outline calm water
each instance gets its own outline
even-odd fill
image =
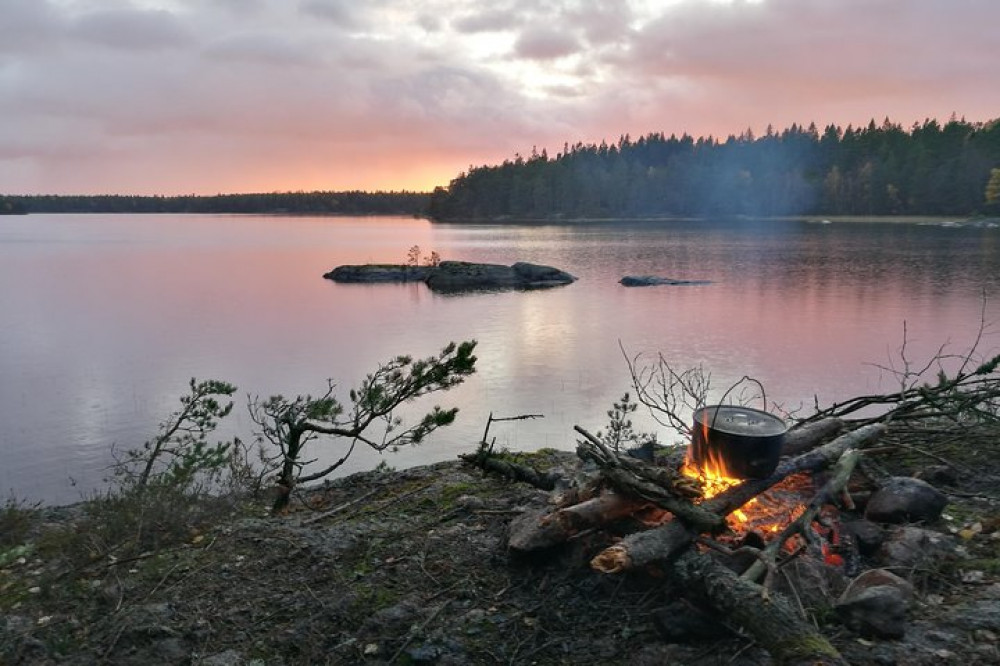
[[[244,407],[246,394],[322,392],[329,376],[346,389],[386,358],[402,352],[427,356],[451,340],[478,339],[479,372],[464,385],[430,400],[462,408],[457,423],[419,446],[383,458],[397,467],[451,458],[475,446],[489,414],[542,413],[546,418],[495,426],[498,444],[518,449],[574,446],[573,424],[599,429],[612,402],[630,386],[618,341],[631,353],[661,354],[679,369],[702,363],[712,372],[717,395],[744,373],[764,381],[770,398],[791,406],[819,397],[820,404],[893,386],[873,364],[886,364],[901,342],[905,320],[910,357],[924,361],[945,341],[957,352],[974,338],[985,299],[988,320],[1000,319],[1000,230],[875,224],[752,223],[737,227],[711,223],[556,226],[437,225],[405,218],[298,218],[242,216],[31,216],[0,219],[0,490],[54,503],[73,501],[102,482],[111,446],[136,447],[155,434],[158,422],[175,409],[190,377],[227,379],[241,388],[229,429],[250,440],[252,429]],[[541,292],[438,296],[421,285],[337,285],[320,277],[341,263],[401,262],[414,243],[447,259],[509,263],[520,260],[552,264],[580,276],[572,286]],[[616,283],[626,273],[710,280],[712,285],[626,289]],[[383,457],[359,449],[343,471],[370,469]],[[341,443],[314,444],[321,461],[341,452]],[[1000,340],[990,334],[983,347],[995,351]]]

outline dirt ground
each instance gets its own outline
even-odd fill
[[[525,485],[492,478],[457,461],[399,471],[371,472],[339,479],[309,493],[285,516],[269,516],[263,503],[237,507],[210,528],[190,533],[179,543],[124,559],[102,558],[68,570],[42,558],[37,550],[0,560],[0,664],[256,665],[327,664],[771,664],[769,655],[736,629],[734,633],[693,643],[669,644],[663,631],[683,616],[679,590],[658,570],[611,576],[594,573],[588,559],[615,539],[614,531],[588,533],[571,544],[533,557],[516,557],[506,549],[506,530],[512,518],[547,501],[547,494]],[[851,664],[1000,664],[1000,500],[1000,448],[1000,440],[990,446],[956,447],[931,458],[911,449],[877,459],[891,473],[908,474],[944,460],[959,471],[943,519],[931,527],[952,536],[959,547],[933,570],[911,572],[918,591],[904,640],[882,641],[858,637],[839,624],[834,612],[816,612],[811,617]],[[540,467],[572,467],[572,454],[547,451],[519,458]],[[74,521],[73,510],[39,512],[33,534]]]

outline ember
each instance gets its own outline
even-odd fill
[[[812,495],[813,483],[809,475],[799,474],[788,477],[767,491],[760,494],[729,515],[726,520],[729,528],[738,534],[755,531],[765,534],[777,534],[796,518],[804,509],[805,500]],[[728,476],[724,470],[724,462],[712,461],[700,467],[695,464],[689,452],[680,472],[686,477],[698,480],[703,486],[703,499],[709,499],[740,483],[744,480]]]

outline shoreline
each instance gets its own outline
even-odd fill
[[[986,216],[933,216],[911,215],[889,216],[839,216],[803,215],[801,216],[777,216],[755,217],[745,216],[711,217],[670,216],[660,217],[612,217],[590,218],[526,218],[518,219],[505,217],[452,220],[427,219],[434,224],[483,225],[560,225],[626,223],[631,224],[652,223],[748,223],[771,222],[795,222],[811,224],[894,224],[933,225],[937,226],[946,225],[967,226],[993,224],[1000,225],[1000,217]]]

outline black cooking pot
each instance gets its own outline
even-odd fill
[[[712,467],[730,477],[743,479],[767,477],[774,471],[778,463],[784,439],[788,428],[782,419],[764,411],[736,406],[716,405],[701,408],[695,411],[691,451],[694,462],[701,468]]]

